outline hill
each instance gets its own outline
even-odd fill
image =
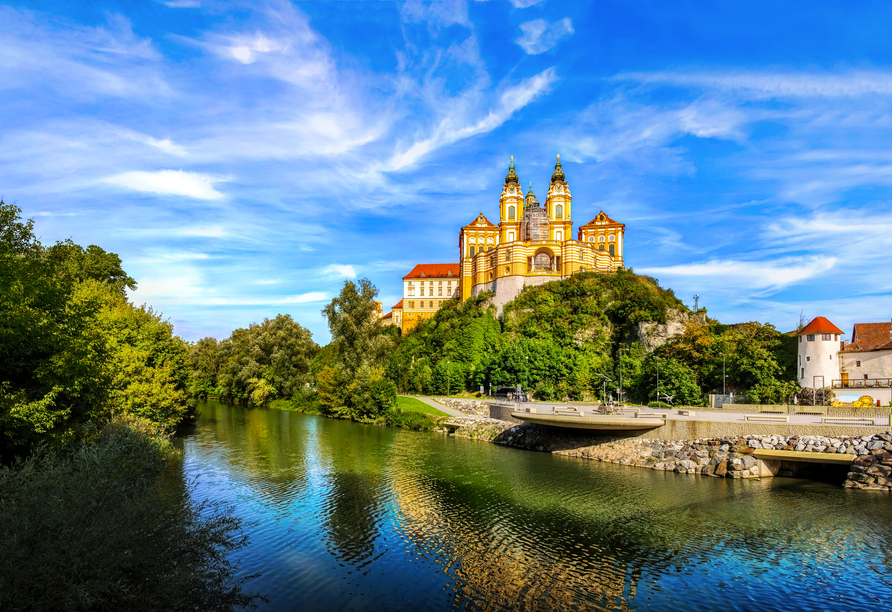
[[[757,323],[725,325],[686,308],[670,289],[662,288],[656,279],[625,270],[612,274],[581,273],[568,279],[527,288],[513,301],[505,305],[501,320],[490,302],[491,295],[483,294],[466,302],[450,301],[431,319],[400,339],[389,361],[388,374],[401,390],[429,393],[443,393],[519,384],[542,400],[599,398],[603,391],[616,395],[622,377],[627,399],[643,402],[655,400],[658,371],[660,391],[676,397],[676,403],[702,404],[705,393],[722,388],[723,357],[726,388],[747,392],[761,401],[779,401],[799,388],[795,383],[795,341],[785,337],[770,325]],[[600,374],[611,379],[604,386]]]

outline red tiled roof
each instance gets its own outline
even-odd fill
[[[403,279],[426,278],[442,278],[451,277],[458,278],[460,274],[460,264],[456,263],[447,263],[445,264],[420,264],[416,265],[411,272],[403,277]]]
[[[475,220],[470,223],[464,227],[475,227],[481,225],[489,227],[497,227],[492,223],[484,216],[482,211]]]
[[[392,306],[392,309],[402,309],[403,307],[403,300],[401,299],[396,305]]]
[[[838,328],[827,319],[819,316],[815,318],[802,329],[798,333],[798,335],[806,334],[825,333],[844,334],[844,332]]]
[[[892,350],[892,322],[885,322],[883,323],[869,323],[855,324],[853,328],[852,341],[843,350],[846,352],[852,352],[882,350]]]
[[[392,318],[392,312],[390,312],[388,313],[381,318],[384,319]]]

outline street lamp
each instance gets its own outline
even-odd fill
[[[620,381],[620,386],[619,395],[620,405],[622,408],[624,402],[623,387],[623,366],[622,353],[630,351],[629,348],[622,347],[619,354],[621,370]]]
[[[600,373],[596,373],[602,380],[602,401],[606,406],[606,382],[608,381],[613,382],[613,380],[605,375]]]
[[[656,398],[658,404],[660,400],[659,387],[659,360],[658,356],[655,356],[656,364],[656,369],[657,379],[656,386]]]

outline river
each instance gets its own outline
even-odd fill
[[[436,434],[364,425],[276,410],[252,409],[206,401],[195,429],[182,436],[185,478],[196,480],[194,498],[226,502],[246,522],[250,545],[237,553],[241,575],[263,574],[248,587],[269,597],[268,610],[649,610],[874,610],[892,608],[892,502],[888,494],[845,490],[838,486],[796,479],[731,480],[675,474],[513,449]]]

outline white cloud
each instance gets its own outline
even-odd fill
[[[518,8],[525,8],[537,4],[543,0],[510,0],[512,5]]]
[[[557,79],[554,68],[548,68],[535,76],[525,79],[515,86],[503,88],[497,103],[482,117],[477,109],[468,109],[467,100],[460,100],[453,111],[440,121],[429,137],[414,143],[404,151],[393,156],[388,163],[389,170],[398,170],[412,165],[425,155],[438,148],[475,135],[489,132],[500,126],[512,117],[515,112],[543,95]]]
[[[283,298],[271,298],[267,299],[259,298],[253,299],[235,298],[215,297],[207,298],[206,303],[210,305],[221,306],[270,306],[320,302],[328,299],[328,294],[321,292],[310,292]]]
[[[163,4],[171,8],[201,8],[200,0],[160,0],[162,4]]]
[[[263,280],[258,280],[257,279],[256,284],[261,285],[270,285],[281,284],[283,281],[280,279],[265,279]]]
[[[169,260],[177,261],[194,260],[202,260],[211,258],[208,254],[203,253],[169,253],[160,256],[163,258]]]
[[[731,283],[740,291],[765,290],[775,291],[817,277],[834,268],[838,258],[822,255],[792,257],[774,259],[769,262],[726,259],[661,267],[643,268],[635,271],[653,276],[684,277],[697,277],[710,280],[714,285],[728,287]]]
[[[842,73],[748,72],[709,72],[657,71],[653,72],[630,72],[617,75],[614,79],[640,82],[745,93],[754,98],[822,97],[837,98],[877,94],[887,96],[892,94],[892,71],[854,71]]]
[[[221,178],[208,175],[177,170],[163,170],[155,172],[134,171],[121,174],[105,179],[106,182],[129,188],[138,191],[185,196],[205,200],[217,200],[225,196],[214,189],[214,183],[221,182]]]
[[[570,18],[564,18],[551,24],[542,19],[533,20],[520,25],[523,35],[514,41],[528,54],[534,55],[543,53],[557,45],[560,41],[574,33]]]
[[[214,226],[210,227],[199,227],[183,229],[178,232],[179,235],[186,236],[221,238],[225,237],[229,234],[219,226]]]
[[[351,278],[355,278],[357,275],[354,267],[351,265],[331,264],[323,270],[323,274],[336,277]]]

